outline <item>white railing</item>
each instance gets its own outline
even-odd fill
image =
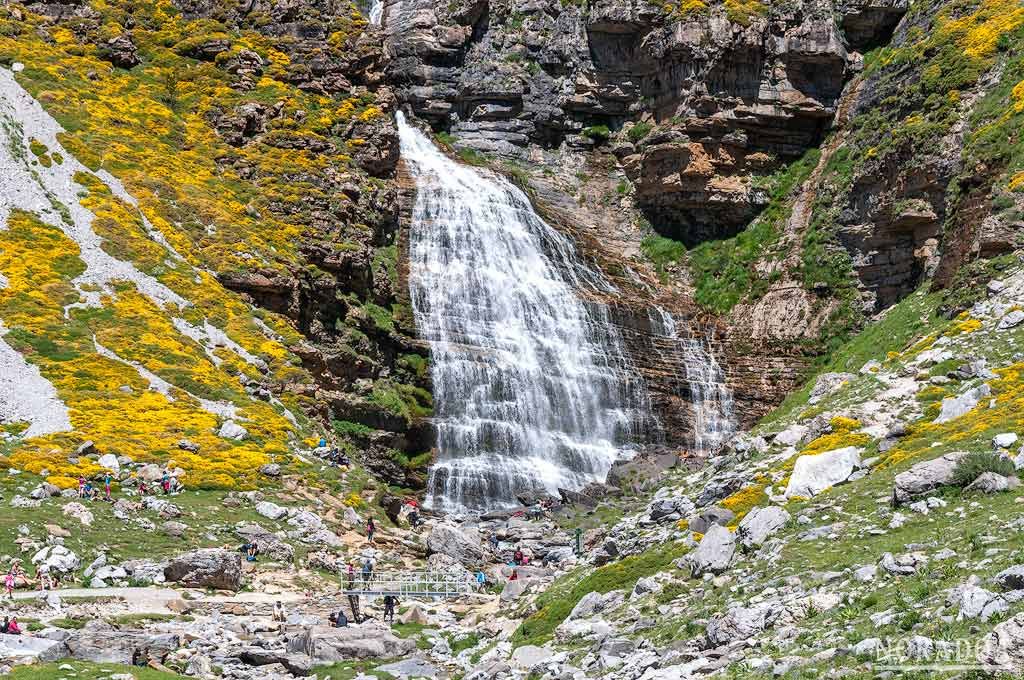
[[[409,571],[405,572],[381,573],[371,573],[368,579],[358,572],[351,579],[346,575],[342,576],[343,592],[347,595],[391,595],[409,598],[423,597],[438,598],[451,598],[479,594],[481,590],[475,579],[467,574],[435,571]]]

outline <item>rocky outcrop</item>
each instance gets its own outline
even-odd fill
[[[171,560],[164,568],[164,576],[167,581],[177,583],[185,587],[202,588],[212,588],[236,591],[240,589],[242,580],[241,557],[239,552],[213,548],[215,549],[201,549],[180,555]]]
[[[301,632],[288,640],[288,651],[306,654],[320,662],[330,663],[352,659],[385,658],[399,657],[408,654],[417,648],[413,640],[399,638],[386,629],[372,623],[365,623],[359,626],[351,626],[344,628],[330,628],[319,626],[308,626]]]
[[[582,5],[549,1],[524,6],[510,1],[459,0],[445,6],[423,0],[391,0],[385,6],[385,43],[389,56],[388,77],[414,112],[456,135],[459,145],[507,156],[528,156],[530,146],[587,150],[601,144],[611,131],[643,118],[645,130],[658,123],[658,131],[646,136],[638,132],[613,149],[636,188],[637,203],[661,229],[689,244],[739,230],[766,204],[767,194],[747,180],[784,158],[793,158],[819,143],[847,80],[860,64],[854,49],[874,44],[889,32],[907,7],[904,1],[838,4],[834,11],[808,3],[737,16],[720,6],[682,16],[654,4],[607,1]]]

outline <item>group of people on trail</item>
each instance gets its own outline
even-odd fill
[[[81,474],[78,478],[78,497],[87,500],[102,500],[113,503],[112,486],[114,479],[112,471],[106,470],[102,478],[103,492],[101,499],[99,487]],[[159,488],[166,495],[181,491],[180,482],[171,474],[169,470],[165,469],[159,482]],[[141,497],[158,493],[157,489],[149,485],[146,480],[139,477],[136,484],[136,490]]]
[[[42,564],[37,567],[36,578],[32,580],[22,566],[20,560],[15,560],[3,579],[5,594],[9,599],[13,599],[13,591],[18,588],[29,587],[38,584],[40,591],[58,589],[59,581],[57,574],[52,572],[47,564]]]
[[[347,469],[351,465],[351,461],[346,453],[340,451],[338,447],[334,445],[328,448],[326,439],[321,438],[319,442],[319,446],[315,449],[315,453],[330,464]]]

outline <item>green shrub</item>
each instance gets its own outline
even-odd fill
[[[588,127],[583,130],[583,135],[600,144],[608,140],[611,134],[611,132],[607,125],[598,125]]]
[[[627,137],[631,142],[636,143],[640,141],[648,135],[653,130],[654,126],[653,124],[645,122],[638,122],[629,129],[627,133]]]
[[[953,483],[958,486],[967,486],[983,473],[992,472],[1005,476],[1011,476],[1016,474],[1013,462],[1003,458],[993,453],[982,451],[967,453],[957,464],[953,474]]]

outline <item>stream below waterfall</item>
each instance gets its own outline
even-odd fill
[[[640,444],[661,441],[662,433],[645,384],[629,356],[607,306],[596,300],[619,293],[600,273],[581,260],[572,242],[541,219],[523,192],[497,173],[455,163],[398,113],[401,154],[417,187],[409,232],[410,292],[418,334],[430,344],[438,452],[428,478],[427,504],[435,509],[449,511],[515,506],[518,493],[578,488],[603,479],[614,460],[632,454]],[[702,383],[691,391],[711,400],[728,393],[710,353],[691,350],[685,372]],[[726,429],[726,418],[716,417],[703,424],[715,438]],[[675,338],[674,322],[662,316],[659,332]]]

